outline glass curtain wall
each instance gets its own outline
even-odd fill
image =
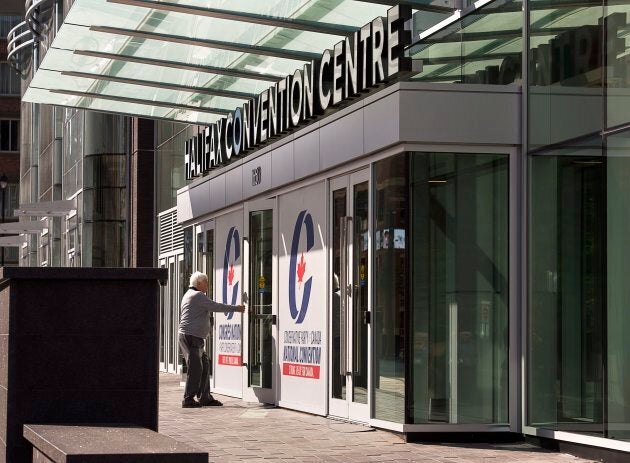
[[[405,391],[406,327],[405,316],[409,309],[408,294],[409,281],[408,274],[408,253],[406,242],[408,227],[409,204],[408,185],[408,155],[404,153],[374,164],[375,185],[374,204],[374,256],[373,271],[375,276],[374,293],[374,326],[373,333],[375,418],[389,421],[404,423]]]
[[[411,329],[413,356],[411,367],[413,395],[411,413],[415,423],[508,423],[508,417],[508,186],[508,156],[488,154],[412,153],[411,158],[411,264],[412,312]]]
[[[82,262],[83,266],[102,267],[122,267],[126,265],[128,248],[127,237],[127,149],[129,125],[127,119],[123,117],[93,112],[86,112],[84,118],[83,161],[83,190],[84,214],[82,218]]]
[[[529,24],[530,41],[529,62],[529,149],[534,150],[628,123],[629,105],[630,67],[628,34],[630,1],[602,1],[580,0],[576,2],[559,2],[555,0],[531,0]]]
[[[630,251],[627,240],[630,224],[628,179],[630,175],[630,109],[628,102],[630,79],[630,42],[628,38],[630,5],[628,1],[582,1],[567,3],[531,0],[530,4],[529,113],[529,193],[530,207],[529,230],[528,395],[527,423],[531,426],[623,440],[630,439],[630,351],[624,339],[630,319],[626,304],[630,297],[624,278]]]
[[[565,430],[601,433],[603,416],[603,332],[605,297],[605,240],[606,220],[605,161],[601,154],[601,142],[599,138],[585,140],[581,146],[569,147],[531,158],[531,251],[530,338],[530,353],[529,416],[531,424]]]
[[[630,299],[630,287],[627,283],[627,264],[630,257],[630,214],[628,208],[630,198],[630,130],[625,132],[611,135],[605,139],[607,157],[606,162],[607,231],[606,236],[607,249],[606,278],[607,283],[606,292],[607,303],[606,320],[606,350],[604,356],[607,371],[606,386],[604,390],[606,413],[605,429],[606,437],[617,439],[630,440],[630,345],[627,338],[630,328],[630,311],[627,306]]]
[[[531,157],[530,279],[529,392],[529,425],[625,440],[630,439],[630,348],[625,337],[630,324],[630,314],[626,305],[630,295],[626,279],[626,269],[630,251],[627,238],[630,228],[630,216],[627,205],[630,200],[630,131],[625,131],[602,138],[598,136],[586,139],[577,146],[569,146]]]
[[[425,82],[460,83],[494,85],[521,84],[521,75],[523,15],[522,10],[522,0],[495,0],[425,38],[409,49],[409,55],[416,60],[422,60],[422,71],[413,75],[412,79]],[[422,11],[415,16],[423,16],[428,12]]]
[[[197,126],[164,121],[156,121],[157,142],[156,157],[156,201],[157,211],[161,212],[176,206],[177,198],[177,190],[187,185],[184,163],[185,152],[184,147],[186,141],[197,134]]]
[[[374,229],[374,360],[375,418],[392,421],[425,424],[508,424],[509,299],[508,286],[509,156],[494,154],[430,153],[402,153],[375,164]],[[404,412],[405,396],[407,405],[406,417]]]

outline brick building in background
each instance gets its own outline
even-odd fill
[[[7,33],[24,18],[24,1],[5,0],[0,3],[0,189],[4,184],[4,202],[0,192],[0,212],[4,207],[4,215],[0,214],[0,221],[17,221],[13,211],[18,207],[19,197],[20,128],[20,90],[21,80],[19,76],[7,63]],[[18,265],[18,249],[14,247],[7,247],[0,251],[0,265]],[[2,175],[6,176],[6,184],[3,180]]]

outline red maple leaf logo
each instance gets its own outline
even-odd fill
[[[230,264],[230,267],[228,273],[228,282],[229,286],[232,286],[232,284],[234,276],[234,268],[233,264]]]
[[[300,261],[297,266],[297,269],[298,283],[302,284],[301,283],[303,282],[303,278],[306,271],[306,261],[305,261],[303,253],[301,255]]]

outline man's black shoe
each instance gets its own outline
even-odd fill
[[[199,402],[200,405],[205,407],[208,406],[220,406],[224,405],[219,401],[213,398],[214,399],[201,399]]]
[[[198,402],[193,399],[189,399],[182,401],[182,408],[198,408],[202,406],[202,404]]]

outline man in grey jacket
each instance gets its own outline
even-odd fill
[[[208,288],[208,276],[200,272],[194,272],[190,278],[190,287],[182,299],[179,329],[179,343],[185,358],[188,368],[182,408],[195,408],[205,406],[222,406],[221,402],[213,398],[210,392],[209,379],[209,360],[204,347],[204,341],[209,334],[210,326],[210,313],[215,312],[244,312],[244,305],[235,306],[223,304],[213,301],[206,296]],[[194,399],[195,395],[199,396],[199,402]]]

